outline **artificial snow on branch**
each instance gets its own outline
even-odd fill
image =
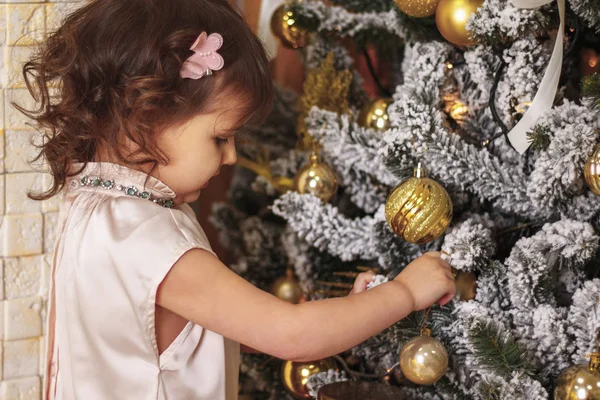
[[[469,272],[483,269],[488,265],[496,249],[495,239],[493,233],[493,223],[488,215],[484,215],[474,214],[464,221],[457,224],[450,228],[445,236],[442,250],[449,254],[450,262],[453,268],[457,270],[461,270]]]
[[[506,262],[507,269],[508,285],[513,306],[518,309],[533,309],[542,304],[556,305],[555,291],[557,283],[555,278],[559,265],[563,268],[580,268],[595,255],[599,244],[599,239],[590,224],[571,220],[563,220],[545,225],[540,232],[531,237],[519,239]]]
[[[302,238],[314,246],[337,256],[344,261],[348,261],[360,258],[367,259],[376,259],[375,245],[372,233],[373,227],[377,220],[371,216],[352,220],[345,217],[334,207],[329,204],[325,204],[316,196],[308,194],[303,195],[295,192],[288,192],[274,203],[272,209],[275,214],[287,220],[289,226]]]

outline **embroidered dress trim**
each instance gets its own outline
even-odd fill
[[[136,187],[132,185],[128,186],[116,183],[114,180],[110,179],[105,180],[99,177],[83,176],[79,182],[79,186],[104,188],[106,190],[115,190],[120,191],[129,196],[136,197],[149,200],[165,208],[171,208],[175,205],[172,199],[159,198],[147,191],[141,191]],[[74,179],[72,185],[77,185],[77,183]]]

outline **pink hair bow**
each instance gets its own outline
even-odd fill
[[[214,33],[208,36],[206,32],[202,32],[190,49],[195,53],[183,63],[181,70],[181,77],[197,80],[207,75],[212,75],[212,72],[222,69],[224,65],[223,57],[216,51],[220,49],[223,43],[223,39],[220,34]]]

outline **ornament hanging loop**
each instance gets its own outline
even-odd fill
[[[586,358],[590,358],[590,362],[589,365],[590,371],[596,371],[600,372],[600,353],[596,352],[586,355]]]
[[[432,307],[429,307],[426,311],[421,324],[420,331],[420,336],[431,336],[431,329],[427,327],[429,317]]]

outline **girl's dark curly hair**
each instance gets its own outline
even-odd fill
[[[53,186],[44,193],[30,194],[33,199],[42,200],[54,196],[62,190],[68,178],[81,172],[72,170],[71,164],[93,162],[99,149],[109,149],[123,163],[140,165],[149,163],[154,166],[168,163],[167,156],[156,147],[155,133],[204,112],[212,112],[222,93],[233,94],[244,104],[242,124],[257,121],[265,117],[271,106],[272,84],[267,61],[262,45],[242,19],[225,0],[93,0],[68,17],[60,28],[50,36],[34,57],[24,65],[23,71],[28,88],[38,105],[32,110],[14,105],[22,112],[35,121],[45,138],[38,157],[48,163],[53,179]],[[220,51],[226,66],[212,76],[197,80],[183,79],[179,75],[183,62],[194,53],[189,48],[202,31],[221,34],[225,41]],[[137,147],[136,153],[127,153],[122,149],[125,137]]]

